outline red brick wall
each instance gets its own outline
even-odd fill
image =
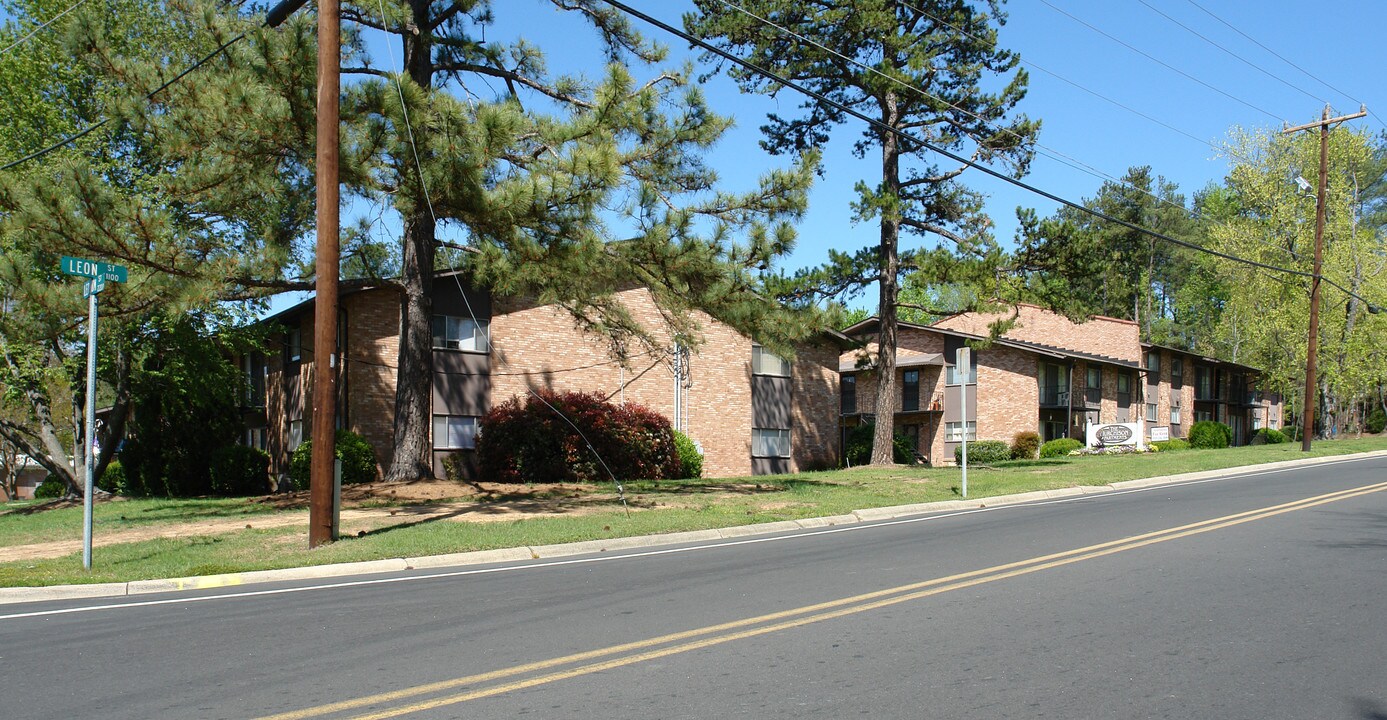
[[[1062,348],[1074,351],[1138,362],[1141,356],[1139,326],[1131,321],[1097,316],[1084,323],[1076,324],[1063,316],[1030,304],[1021,304],[1016,324],[1004,337]],[[1011,316],[1009,310],[994,314],[966,313],[941,320],[936,325],[940,327],[985,336],[989,334],[989,325],[995,320]]]

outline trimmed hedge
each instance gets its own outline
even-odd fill
[[[1278,430],[1270,428],[1260,428],[1254,435],[1251,441],[1251,445],[1274,444],[1279,444],[1288,442],[1286,435]]]
[[[1232,440],[1232,429],[1227,425],[1216,421],[1206,420],[1194,423],[1189,432],[1188,441],[1190,447],[1198,449],[1219,449],[1228,447]]]
[[[1381,434],[1387,427],[1387,413],[1381,408],[1375,408],[1368,416],[1365,423],[1367,432],[1374,434]]]
[[[113,459],[108,464],[101,477],[97,479],[96,483],[99,488],[116,495],[130,496],[128,489],[129,483],[124,469],[119,460]]]
[[[1164,441],[1157,441],[1150,444],[1161,452],[1169,451],[1189,450],[1190,446],[1188,442],[1182,439],[1176,438]]]
[[[870,465],[875,428],[874,423],[863,423],[849,429],[845,442],[844,459],[847,466]],[[900,464],[909,464],[913,462],[915,449],[907,437],[899,433],[893,433],[893,462]]]
[[[350,431],[340,429],[335,432],[335,457],[342,461],[342,483],[345,485],[371,482],[377,479],[376,458],[372,446],[360,435]],[[306,440],[294,451],[291,459],[288,477],[294,489],[300,490],[309,488],[312,457],[312,440]]]
[[[693,441],[685,434],[677,430],[672,430],[673,436],[677,453],[679,457],[680,467],[679,479],[692,479],[702,477],[703,456]]]
[[[1084,443],[1072,438],[1059,438],[1046,442],[1039,448],[1039,456],[1042,458],[1050,458],[1064,456],[1068,455],[1071,451],[1080,449],[1084,447]]]
[[[977,463],[983,464],[1007,461],[1012,458],[1012,449],[1006,442],[998,440],[982,440],[968,443],[968,457],[970,464]],[[955,461],[958,465],[962,463],[962,443],[954,449]]]
[[[613,405],[595,393],[539,391],[538,396],[514,397],[490,410],[480,421],[476,448],[481,478],[492,481],[535,483],[564,482],[598,482],[637,479],[673,479],[683,471],[670,420],[638,404]]]
[[[1039,448],[1041,443],[1039,434],[1033,431],[1025,431],[1015,434],[1011,448],[1011,459],[1035,459],[1038,455]]]
[[[269,491],[269,471],[270,457],[266,452],[252,447],[237,444],[220,447],[211,454],[210,478],[212,494],[223,496],[245,496],[265,493]]]

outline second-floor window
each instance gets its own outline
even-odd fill
[[[469,317],[461,317],[445,315],[434,315],[432,323],[433,345],[434,349],[446,349],[476,352],[487,352],[487,321],[476,321]]]
[[[1126,372],[1120,372],[1117,376],[1117,399],[1119,407],[1130,407],[1132,402],[1131,385],[1131,376]]]
[[[902,411],[914,411],[919,410],[919,393],[920,387],[918,370],[908,370],[903,372],[902,379]]]
[[[790,377],[790,365],[788,361],[766,350],[761,345],[753,345],[752,352],[752,372],[756,375],[764,375],[786,377]]]
[[[1195,370],[1196,380],[1196,399],[1214,399],[1213,391],[1212,374],[1211,368],[1196,366]]]
[[[1146,356],[1147,369],[1151,372],[1151,377],[1158,380],[1160,371],[1160,353],[1157,351],[1149,351]]]
[[[1171,383],[1172,387],[1181,387],[1183,384],[1183,359],[1178,358],[1172,358],[1170,367]]]
[[[1086,379],[1085,400],[1090,403],[1100,403],[1102,394],[1102,371],[1101,367],[1095,366],[1088,366],[1086,369]]]
[[[288,362],[295,363],[301,361],[302,351],[302,334],[300,328],[291,328],[286,335],[286,358]]]
[[[857,412],[856,387],[856,376],[850,375],[841,376],[840,383],[840,410],[842,414],[852,414]]]

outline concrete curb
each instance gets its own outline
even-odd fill
[[[499,549],[412,558],[403,558],[191,577],[96,584],[14,588],[0,588],[0,605],[53,600],[127,596],[185,590],[220,588],[269,582],[342,577],[416,569],[450,567],[564,557],[592,553],[737,538],[895,519],[934,513],[962,511],[1168,485],[1227,476],[1234,476],[1372,457],[1387,457],[1387,450],[1361,453],[1286,461],[1117,482],[1107,485],[1083,486],[967,500],[946,501],[857,510],[851,514],[647,536],[640,536],[542,546]]]

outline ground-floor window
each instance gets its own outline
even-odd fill
[[[1145,407],[1146,417],[1146,421],[1155,423],[1158,418],[1158,406],[1154,403],[1146,403]]]
[[[790,457],[790,429],[781,429],[754,428],[752,432],[752,457],[771,457],[786,458]]]
[[[1042,437],[1045,442],[1065,437],[1065,424],[1063,420],[1056,420],[1048,419],[1041,422]]]
[[[1182,424],[1182,413],[1181,406],[1177,403],[1173,403],[1170,412],[1170,425],[1178,425]]]
[[[289,428],[288,449],[292,452],[298,448],[302,443],[304,439],[304,427],[302,419],[297,419],[289,421]]]
[[[477,417],[473,416],[443,415],[433,415],[433,449],[474,449],[477,433]]]
[[[945,437],[945,442],[960,442],[964,439],[963,434],[964,430],[962,422],[946,422],[945,427],[946,432]],[[972,441],[976,440],[976,421],[969,421],[967,424],[967,440]]]
[[[262,427],[255,427],[246,429],[244,440],[246,446],[265,451],[267,442],[267,435],[266,428]]]

